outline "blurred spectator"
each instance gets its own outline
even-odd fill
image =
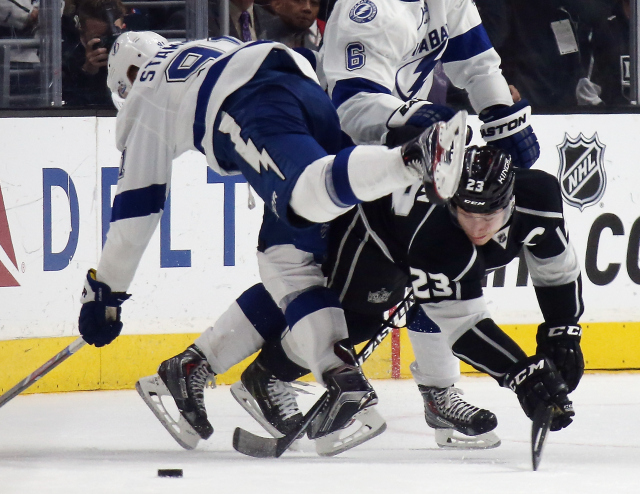
[[[125,14],[125,10],[120,0],[77,0],[75,16],[71,19],[67,15],[63,22],[62,73],[63,81],[62,96],[67,106],[101,106],[113,108],[111,97],[106,85],[108,52],[115,38],[125,27],[123,19]]]
[[[241,40],[242,41],[248,41],[264,39],[268,39],[267,34],[268,25],[274,21],[273,16],[263,7],[254,4],[254,0],[230,0],[229,5],[229,35]],[[215,37],[223,35],[220,15],[220,2],[216,0],[209,1],[209,37]]]
[[[276,18],[268,25],[267,34],[268,39],[280,42],[292,48],[302,47],[314,50],[318,50],[321,42],[324,25],[323,21],[318,22],[317,18],[320,6],[320,0],[271,0],[270,7]]]
[[[586,78],[580,79],[576,91],[576,96],[580,105],[596,105],[600,104],[613,105],[630,105],[630,54],[629,47],[630,25],[630,0],[618,0],[615,5],[612,14],[594,27],[590,40],[591,56],[590,67]]]
[[[35,37],[38,24],[38,3],[31,0],[0,0],[0,38],[7,39],[18,39],[22,38],[31,39]],[[16,95],[35,94],[39,93],[39,74],[36,70],[39,63],[37,48],[16,47],[10,48],[10,89],[9,94]],[[15,103],[11,106],[21,106]]]
[[[481,16],[487,21],[489,36],[501,57],[504,76],[533,106],[560,107],[571,107],[577,104],[575,89],[579,79],[584,73],[585,60],[582,52],[587,33],[598,20],[605,18],[610,10],[609,0],[479,0]]]

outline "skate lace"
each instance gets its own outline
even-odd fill
[[[308,394],[308,392],[295,387],[290,383],[279,380],[271,377],[267,385],[267,390],[270,400],[275,408],[276,407],[281,417],[286,420],[299,413],[300,413],[297,403],[296,396],[301,393]]]
[[[410,159],[406,162],[406,166],[414,171],[419,177],[420,178],[422,178],[424,173],[422,161],[420,159],[412,158],[414,159]]]
[[[474,414],[478,412],[480,409],[468,403],[461,398],[460,395],[464,394],[460,388],[450,387],[441,391],[434,393],[438,408],[443,415],[449,418],[467,423],[469,423]]]
[[[215,388],[215,375],[210,372],[206,363],[203,362],[195,367],[189,376],[189,386],[194,400],[199,408],[203,409],[205,408],[204,401],[204,388],[207,387]]]

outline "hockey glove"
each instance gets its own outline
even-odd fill
[[[530,124],[531,114],[531,108],[527,100],[522,100],[509,107],[500,105],[493,106],[482,111],[478,116],[484,123],[481,127],[481,135],[485,141],[510,153],[514,166],[522,168],[530,168],[540,156],[540,149],[538,141]]]
[[[571,423],[575,414],[572,403],[568,397],[568,387],[555,368],[552,362],[542,355],[536,355],[522,360],[514,365],[504,377],[503,386],[508,387],[516,393],[522,408],[526,415],[531,419],[537,407],[541,404],[554,406],[554,412],[551,427],[552,432],[566,427]]]
[[[95,269],[90,269],[87,274],[81,300],[82,304],[79,319],[79,331],[85,341],[97,347],[102,347],[112,342],[120,333],[123,326],[120,319],[121,311],[121,304],[131,296],[121,292],[112,292],[109,286],[96,280],[96,273]]]
[[[537,353],[545,356],[552,361],[566,383],[570,392],[575,390],[584,372],[584,359],[580,344],[582,329],[579,324],[557,324],[543,323],[538,328],[536,340],[537,342]]]

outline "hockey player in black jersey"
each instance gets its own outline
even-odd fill
[[[465,446],[466,437],[450,436],[453,429],[470,437],[491,430],[498,424],[494,415],[463,402],[453,385],[459,377],[459,358],[516,392],[524,412],[531,418],[538,405],[554,405],[553,431],[569,426],[575,413],[567,394],[575,389],[583,373],[584,363],[580,346],[581,328],[578,321],[583,309],[578,261],[565,229],[560,191],[556,178],[537,170],[513,169],[509,155],[492,147],[468,148],[460,187],[448,207],[435,206],[426,200],[419,184],[363,206],[332,224],[330,262],[325,265],[329,286],[340,294],[349,327],[349,334],[354,343],[370,338],[381,323],[382,312],[401,300],[407,283],[411,284],[416,301],[407,322],[416,360],[410,367],[425,402],[425,421],[453,445]],[[530,357],[492,321],[483,297],[482,282],[487,273],[508,263],[521,253],[526,261],[545,322],[538,327],[536,354]],[[243,374],[244,391],[238,383],[231,388],[238,397],[250,393],[274,427],[283,429],[283,414],[273,413],[274,403],[288,404],[282,412],[295,410],[290,392],[283,386],[275,399],[265,391],[308,372],[287,359],[279,340],[268,342],[254,363]]]

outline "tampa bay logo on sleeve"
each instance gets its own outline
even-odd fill
[[[596,132],[592,137],[587,139],[582,133],[576,138],[571,138],[566,132],[563,143],[557,146],[560,157],[560,165],[558,173],[558,179],[560,183],[563,199],[570,205],[582,210],[597,203],[603,197],[606,187],[606,177],[603,158],[605,147],[599,140]]]
[[[11,287],[20,286],[7,267],[10,262],[17,271],[18,268],[8,223],[5,206],[2,193],[2,189],[0,187],[0,287]]]
[[[349,12],[349,16],[351,20],[357,23],[366,23],[372,21],[375,17],[377,13],[377,8],[375,4],[370,0],[361,0],[355,4]]]

